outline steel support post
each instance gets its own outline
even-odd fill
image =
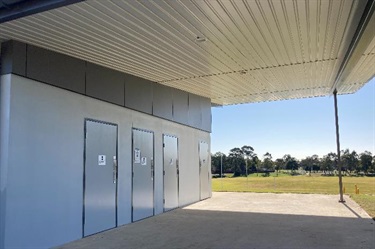
[[[335,89],[333,93],[334,97],[335,118],[336,131],[336,135],[337,153],[337,163],[339,175],[339,189],[340,197],[339,202],[344,203],[345,201],[343,198],[343,191],[342,176],[341,167],[340,148],[339,127],[338,114],[337,95],[337,90]]]

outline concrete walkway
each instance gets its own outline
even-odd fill
[[[229,193],[214,193],[213,198],[157,216],[91,236],[59,247],[64,249],[127,248],[286,248],[290,249],[295,248],[375,248],[375,228],[374,221],[353,201],[347,196],[345,204],[338,203],[338,196],[328,195],[282,194]]]

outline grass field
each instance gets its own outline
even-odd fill
[[[338,177],[330,176],[320,176],[320,174],[314,174],[311,176],[302,175],[292,176],[282,173],[277,176],[273,173],[268,177],[264,177],[261,175],[252,174],[247,177],[234,177],[216,178],[212,179],[212,190],[218,192],[247,192],[270,193],[301,193],[324,194],[338,194]],[[365,209],[368,214],[375,219],[375,177],[343,177],[343,183],[345,190],[345,194],[350,195],[352,199],[356,201],[361,207]],[[359,190],[359,194],[355,194],[355,184]]]

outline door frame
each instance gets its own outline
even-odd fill
[[[118,124],[110,122],[95,119],[89,118],[85,118],[84,121],[84,132],[83,137],[84,137],[83,141],[84,145],[83,154],[83,193],[82,214],[82,238],[84,238],[85,216],[85,210],[86,178],[86,147],[87,129],[87,125],[86,125],[88,121],[102,124],[111,125],[116,127],[116,156],[117,164],[116,173],[115,200],[115,227],[119,226],[118,225],[118,164],[119,166],[118,159]]]

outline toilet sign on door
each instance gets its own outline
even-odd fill
[[[145,166],[146,164],[147,166],[147,158],[146,157],[142,157],[141,160],[141,165]]]
[[[134,163],[140,163],[141,161],[141,153],[140,149],[136,148],[134,150]]]
[[[106,155],[98,155],[98,165],[101,166],[105,166],[106,164]]]

